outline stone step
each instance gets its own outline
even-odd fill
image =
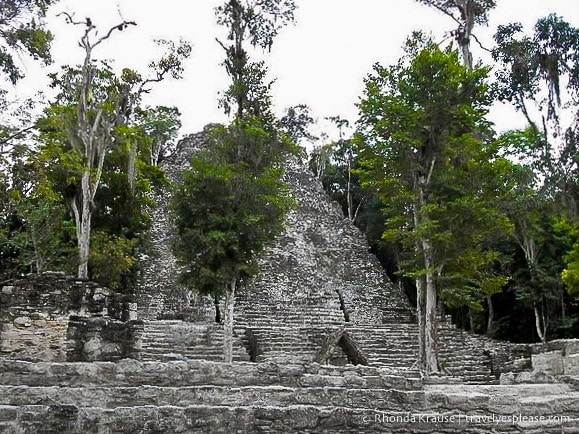
[[[490,413],[535,416],[557,415],[579,417],[579,392],[570,390],[558,384],[547,384],[539,385],[535,384],[519,385],[485,385],[467,386],[469,385],[425,385],[425,406],[434,411],[453,411],[466,413],[475,408],[488,411]]]
[[[223,340],[213,341],[210,344],[206,341],[181,343],[172,342],[167,340],[142,340],[142,347],[161,348],[188,348],[192,349],[199,348],[223,348]]]
[[[176,320],[159,320],[157,321],[145,321],[144,328],[141,357],[144,361],[157,360],[163,361],[176,360],[196,359],[213,360],[218,361],[222,360],[223,344],[223,326],[219,324],[197,324]],[[236,338],[234,342],[234,361],[249,361],[249,356],[240,339]]]
[[[415,361],[417,358],[417,353],[411,352],[406,353],[400,352],[362,352],[366,357],[371,358],[378,360],[397,360],[395,359],[404,360],[411,360]]]
[[[149,349],[141,353],[141,361],[159,361],[163,362],[175,360],[200,360],[223,361],[223,350],[217,349],[198,351],[169,350],[165,351]],[[250,358],[247,354],[237,352],[233,354],[233,362],[249,362]]]
[[[71,405],[60,405],[0,406],[0,430],[17,433],[57,432],[62,434],[77,433],[124,433],[147,432],[227,433],[235,432],[272,433],[300,432],[306,434],[346,433],[358,434],[370,432],[405,433],[419,432],[474,433],[492,432],[497,433],[550,433],[576,432],[577,420],[519,422],[498,424],[494,421],[479,418],[470,422],[451,412],[420,411],[416,412],[378,411],[372,408],[348,408],[333,406],[319,406],[305,405],[277,406],[258,403],[250,406],[216,406],[203,404],[191,406],[139,406],[108,409],[94,406],[82,408]],[[513,416],[510,412],[502,415],[506,417]]]
[[[71,363],[31,362],[0,360],[0,385],[49,386],[71,387],[96,385],[103,386],[135,386],[146,385],[183,387],[200,385],[247,386],[255,386],[275,384],[288,387],[309,386],[360,387],[367,388],[413,390],[423,384],[416,371],[398,370],[390,370],[361,365],[344,367],[328,365],[266,362],[260,363],[237,362],[232,364],[199,360],[160,362],[143,362],[127,359],[116,362]]]
[[[256,308],[255,306],[247,306],[236,304],[236,310],[234,315],[240,318],[255,317],[259,317],[265,320],[275,320],[280,316],[299,316],[305,314],[311,316],[312,320],[316,318],[310,315],[317,315],[320,317],[344,319],[343,313],[337,307],[335,310],[331,310],[315,307],[315,305],[309,306],[299,306],[301,307],[292,306],[281,309],[276,309],[271,306],[260,307]]]
[[[183,320],[146,320],[148,321],[144,321],[144,325],[153,327],[156,326],[163,326],[178,325],[183,324]]]
[[[145,385],[129,387],[110,387],[94,386],[72,387],[65,388],[61,387],[0,386],[0,406],[51,405],[57,403],[82,407],[90,407],[96,404],[104,408],[146,406],[191,406],[199,404],[222,406],[247,406],[260,402],[265,404],[279,406],[302,405],[376,408],[402,411],[420,408],[424,399],[424,391],[403,391],[395,389],[375,389],[359,388],[348,390],[342,387],[310,387],[306,386],[298,388],[274,385],[235,387],[213,385],[164,387]]]

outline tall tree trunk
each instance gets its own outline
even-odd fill
[[[469,70],[473,70],[473,58],[470,46],[472,36],[472,32],[475,24],[474,19],[475,0],[460,0],[457,5],[460,12],[462,21],[459,26],[456,33],[456,39],[460,49],[463,63]]]
[[[90,207],[91,198],[90,185],[90,170],[85,170],[82,177],[81,184],[81,207],[80,214],[75,212],[75,219],[80,218],[80,222],[76,221],[77,227],[80,230],[77,230],[79,257],[78,270],[77,277],[83,279],[88,279],[88,265],[90,245],[91,219],[92,215]]]
[[[127,175],[129,187],[132,195],[134,194],[135,186],[137,171],[136,163],[137,159],[138,144],[136,140],[131,140],[130,147],[127,170]]]
[[[423,238],[422,243],[426,273],[426,295],[425,318],[425,349],[426,375],[439,372],[438,353],[438,338],[437,301],[436,286],[434,276],[434,260],[432,247],[429,240]]]
[[[225,301],[224,324],[224,336],[223,340],[224,348],[224,362],[231,363],[233,358],[233,335],[234,313],[234,301],[237,279],[235,276],[226,288]]]
[[[468,313],[469,321],[469,325],[470,333],[475,333],[475,324],[473,311],[469,306]]]
[[[494,332],[494,308],[492,300],[492,296],[488,296],[486,297],[488,308],[488,317],[486,334],[490,336],[495,333]]]
[[[416,309],[417,311],[418,333],[418,363],[419,367],[422,371],[426,371],[426,340],[425,336],[426,326],[425,320],[426,310],[426,283],[423,276],[419,276],[416,280],[417,300],[417,305]],[[419,226],[421,221],[420,212],[420,204],[415,202],[413,214],[415,228]],[[419,255],[422,251],[422,247],[420,243],[416,241],[416,249]]]
[[[33,247],[34,255],[34,261],[36,268],[36,274],[41,274],[44,270],[44,262],[41,254],[39,250],[39,245],[38,243],[36,229],[33,227],[30,232],[31,239]]]
[[[417,311],[418,333],[418,365],[421,370],[426,371],[426,361],[425,338],[425,329],[426,331],[425,323],[426,301],[426,294],[425,287],[426,285],[423,277],[419,277],[416,279],[417,299]]]
[[[534,307],[535,320],[536,330],[538,335],[541,341],[541,342],[545,343],[546,341],[546,328],[545,321],[545,317],[540,315],[538,306],[537,306],[535,302]],[[542,325],[541,322],[541,318],[542,320]]]
[[[423,268],[425,271],[424,300],[425,298],[424,319],[424,353],[425,371],[426,375],[439,372],[438,353],[438,342],[437,331],[438,327],[437,314],[437,299],[435,279],[435,267],[434,252],[430,239],[424,234],[419,241],[419,249],[421,250],[423,261]],[[434,167],[435,159],[432,159],[430,166],[430,173],[426,176],[418,176],[415,180],[415,193],[417,193],[417,202],[414,207],[414,218],[416,229],[429,220],[428,216],[423,212],[427,204],[426,193],[426,188],[430,181],[430,176]]]
[[[566,318],[566,309],[564,297],[564,293],[563,291],[559,291],[560,295],[561,314],[561,317],[564,321]],[[559,285],[559,284],[560,283],[556,284]]]

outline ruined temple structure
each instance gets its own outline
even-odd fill
[[[255,279],[240,290],[236,298],[235,321],[238,360],[262,361],[288,359],[336,364],[360,364],[412,370],[416,361],[418,330],[411,306],[399,287],[391,283],[378,261],[370,252],[365,236],[344,216],[338,204],[329,200],[321,184],[303,164],[294,159],[287,163],[285,179],[298,206],[288,216],[284,232],[261,258],[261,272]],[[143,286],[137,301],[139,318],[146,320],[142,356],[152,359],[190,357],[221,358],[220,345],[215,345],[221,337],[221,326],[214,323],[215,309],[213,301],[209,299],[190,297],[186,288],[180,288],[175,282],[178,269],[170,248],[171,233],[168,218],[166,192],[159,192],[154,217],[154,249],[147,261]],[[448,374],[470,382],[489,381],[498,378],[501,369],[526,355],[489,340],[483,341],[461,331],[444,320],[441,327],[441,360]],[[204,134],[200,133],[181,141],[178,150],[164,165],[172,181],[178,182],[179,172],[187,167],[191,154],[203,145]],[[167,352],[157,344],[167,338]],[[184,342],[182,336],[187,336],[191,343]]]
[[[222,363],[222,324],[216,324],[214,300],[193,295],[175,282],[179,270],[170,249],[171,230],[167,209],[167,191],[156,192],[152,249],[141,258],[145,267],[142,286],[134,299],[124,299],[95,284],[56,274],[34,276],[0,284],[0,433],[328,433],[562,433],[579,433],[579,340],[555,341],[538,345],[516,345],[467,334],[441,318],[440,355],[444,375],[424,378],[415,366],[418,331],[412,309],[401,290],[390,282],[377,260],[369,253],[366,239],[342,214],[338,206],[327,198],[320,183],[298,160],[287,162],[286,179],[298,206],[288,217],[285,231],[261,258],[261,273],[237,294],[235,310],[235,354],[233,364]],[[191,153],[203,145],[202,132],[182,140],[176,152],[164,164],[171,180],[178,180],[179,172],[187,166]]]

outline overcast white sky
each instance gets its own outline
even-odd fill
[[[357,113],[355,105],[363,90],[363,79],[371,70],[373,63],[392,64],[399,58],[404,40],[415,29],[432,32],[437,40],[443,40],[445,32],[454,29],[455,24],[450,18],[413,0],[296,0],[298,7],[296,25],[284,29],[267,58],[272,78],[277,78],[274,88],[274,102],[278,111],[295,104],[306,103],[320,119],[326,116],[340,115],[354,121]],[[182,111],[183,134],[199,131],[206,123],[225,121],[224,116],[217,107],[217,94],[227,86],[227,78],[220,64],[224,54],[214,39],[222,31],[215,25],[214,8],[224,0],[63,0],[50,11],[49,26],[55,35],[54,52],[55,64],[42,72],[56,71],[58,65],[81,63],[83,54],[77,44],[81,29],[68,27],[62,18],[55,18],[56,13],[66,11],[81,19],[87,16],[104,31],[119,21],[119,11],[124,19],[137,21],[138,26],[116,35],[95,50],[95,58],[113,59],[117,67],[132,67],[144,72],[148,62],[155,58],[156,51],[153,38],[178,39],[182,37],[193,44],[193,57],[187,62],[184,80],[159,85],[151,94],[147,103],[157,105],[175,105]],[[497,25],[520,20],[530,29],[538,18],[554,11],[579,27],[579,0],[498,0],[499,5],[492,13],[489,28],[478,29],[477,34],[488,46],[492,46],[492,35]],[[516,116],[503,110],[495,110],[492,116],[500,130],[516,124]],[[25,84],[26,89],[41,88],[43,81],[36,71]]]

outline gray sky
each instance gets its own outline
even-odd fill
[[[317,118],[338,115],[354,121],[357,113],[355,105],[363,90],[363,79],[371,70],[373,63],[392,64],[399,58],[404,40],[414,30],[430,31],[437,40],[444,41],[446,31],[454,29],[456,23],[442,14],[413,0],[295,0],[299,7],[296,25],[284,29],[266,58],[272,78],[277,79],[273,89],[274,103],[278,112],[289,106],[301,103],[309,104]],[[63,18],[55,17],[56,13],[66,11],[81,19],[87,16],[103,31],[120,21],[120,13],[124,19],[137,21],[138,26],[116,35],[95,50],[95,58],[113,59],[117,67],[133,67],[142,72],[158,52],[152,40],[158,38],[177,40],[181,37],[193,43],[193,56],[187,63],[184,79],[160,84],[149,96],[148,104],[176,105],[182,112],[183,134],[200,130],[206,123],[225,121],[224,116],[217,107],[217,94],[227,86],[227,78],[220,64],[224,54],[214,39],[223,31],[215,25],[214,8],[224,0],[98,0],[63,0],[50,11],[49,25],[56,37],[54,48],[55,64],[40,71],[34,66],[29,67],[29,77],[20,88],[29,93],[44,85],[43,73],[58,70],[57,65],[81,63],[83,54],[77,44],[81,29],[65,25]],[[492,36],[497,25],[520,20],[529,30],[536,19],[555,11],[574,25],[579,27],[579,0],[499,0],[499,6],[492,12],[489,28],[477,29],[477,35],[488,47],[492,46]],[[490,116],[500,130],[519,124],[518,115],[497,107]],[[490,60],[486,54],[475,47],[475,55]]]

